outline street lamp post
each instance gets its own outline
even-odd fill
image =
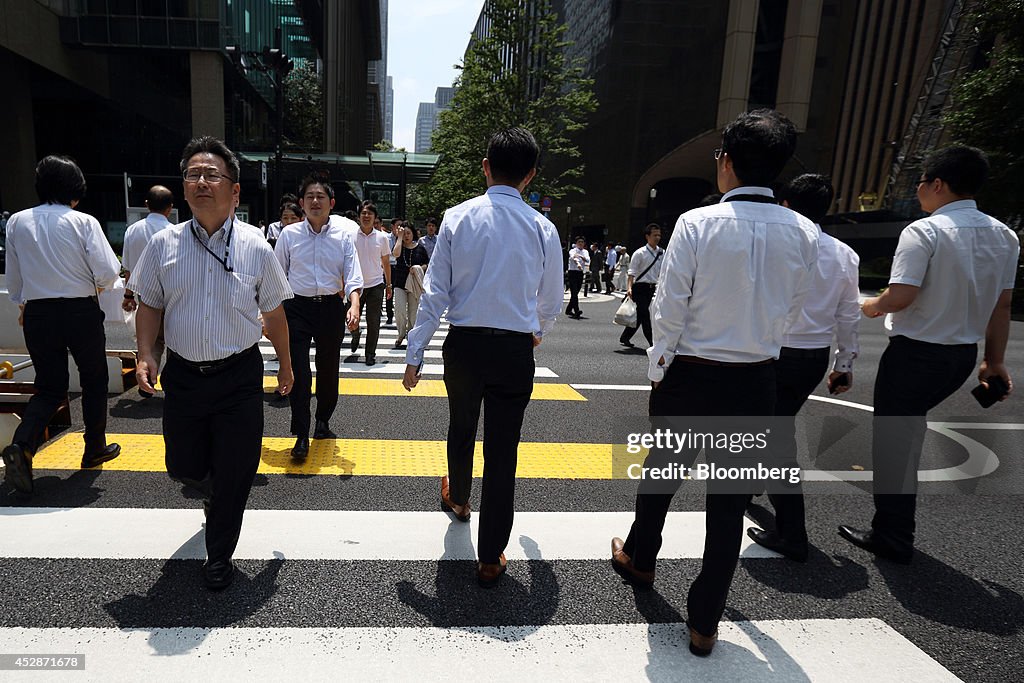
[[[260,51],[243,51],[239,45],[227,46],[225,49],[235,66],[244,73],[252,70],[272,75],[271,81],[275,92],[275,144],[273,194],[275,200],[279,201],[282,194],[283,176],[283,138],[284,96],[285,79],[294,67],[294,63],[283,51],[282,29],[279,27],[274,30],[274,40],[276,47],[265,47]]]

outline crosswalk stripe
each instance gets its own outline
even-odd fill
[[[461,524],[442,512],[271,510],[248,510],[234,559],[343,560],[359,561],[476,560],[477,513],[468,524]],[[41,508],[0,508],[0,558],[146,559],[206,559],[203,538],[192,540],[204,519],[201,509]],[[634,518],[633,512],[518,512],[511,536],[530,540],[510,543],[505,553],[509,560],[602,560],[610,557],[609,538],[627,531]],[[701,558],[704,544],[705,512],[670,512],[659,557],[663,560]],[[742,558],[776,559],[782,557],[743,537]]]
[[[294,437],[264,437],[261,461],[258,471],[265,474],[295,474],[318,475],[439,477],[447,473],[446,441],[421,440],[333,439],[311,441],[308,459],[303,463],[294,463],[289,456],[294,443]],[[523,442],[519,444],[517,474],[518,478],[609,480],[613,478],[613,444]],[[120,443],[123,451],[119,457],[102,465],[105,471],[165,472],[163,436],[151,434],[107,434],[108,442]],[[32,460],[34,469],[79,470],[84,444],[82,432],[65,435],[41,449]],[[482,442],[476,442],[473,477],[481,477],[483,469]],[[633,456],[642,460],[643,455]]]
[[[334,680],[343,672],[345,679],[451,681],[453,665],[468,680],[669,680],[684,681],[761,680],[824,680],[850,683],[869,680],[954,681],[958,679],[884,621],[873,619],[815,619],[721,622],[718,645],[710,660],[698,659],[686,651],[687,627],[684,623],[572,624],[519,626],[274,628],[259,627],[45,628],[0,627],[0,639],[7,653],[61,652],[83,654],[86,671],[101,673],[104,681],[177,681],[201,678],[215,680],[293,679],[299,671],[305,680]],[[31,672],[31,680],[69,680],[70,673]]]
[[[443,380],[421,380],[413,392],[406,391],[399,379],[359,378],[340,378],[339,383],[339,394],[343,396],[397,396],[443,398],[447,397],[446,389]],[[535,383],[530,400],[587,401],[584,396],[567,384],[545,383]],[[277,379],[272,376],[264,376],[264,390],[270,392],[277,389]],[[313,377],[313,391],[315,391],[317,378]]]
[[[341,362],[339,368],[339,372],[345,374],[371,374],[404,375],[406,367],[404,360],[392,359],[387,363],[381,363],[378,358],[378,363],[372,366],[367,366],[362,362]],[[429,376],[444,376],[444,364],[424,364],[422,368],[422,375]],[[534,378],[558,378],[558,375],[549,368],[537,366],[534,374]],[[279,368],[279,361],[264,361],[264,372],[276,373]],[[310,370],[315,373],[315,365],[310,362]]]

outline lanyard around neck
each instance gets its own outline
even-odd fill
[[[226,272],[232,273],[234,268],[229,264],[230,252],[230,243],[233,232],[234,216],[232,215],[225,242],[225,253],[223,258],[214,253],[199,235],[198,230],[204,228],[198,227],[194,217],[191,224],[193,235],[202,247],[216,260],[223,266]]]

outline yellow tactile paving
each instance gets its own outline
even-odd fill
[[[262,460],[258,471],[267,474],[287,474],[365,476],[440,476],[447,473],[446,444],[442,441],[365,440],[355,439],[313,440],[307,461],[302,464],[292,463],[290,453],[294,438],[263,438]],[[547,479],[612,479],[612,445],[575,443],[520,443],[517,477]],[[161,435],[135,434],[108,434],[108,440],[122,445],[121,456],[101,466],[104,470],[155,472],[165,472],[163,439]],[[32,465],[37,469],[79,470],[84,444],[81,432],[67,435],[39,451]],[[477,442],[473,476],[483,476],[482,444]]]
[[[339,393],[344,396],[402,396],[446,398],[447,395],[443,380],[421,380],[413,392],[407,392],[402,385],[402,380],[397,379],[339,378]],[[535,383],[531,400],[588,401],[584,396],[567,384],[545,383]],[[277,379],[272,376],[264,376],[264,391],[271,392],[277,388]],[[314,377],[313,382],[313,391],[315,392],[316,382]],[[158,382],[156,389],[163,389]]]
[[[406,391],[400,379],[344,378],[338,380],[340,395],[361,396],[403,396],[445,398],[447,395],[443,380],[421,380],[412,392]],[[587,401],[587,399],[568,384],[542,383],[535,383],[531,400]],[[277,386],[276,378],[272,376],[264,376],[264,391],[274,391]],[[315,391],[316,379],[313,379],[313,391]]]

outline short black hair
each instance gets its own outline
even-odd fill
[[[582,241],[585,243],[587,242],[583,236],[577,236],[574,241],[574,243]]]
[[[61,155],[49,155],[40,160],[35,169],[35,189],[40,202],[47,204],[58,204],[70,206],[73,201],[80,200],[85,196],[87,187],[84,175],[74,160],[69,157]]]
[[[291,193],[283,193],[279,201],[279,213],[281,209],[282,210],[285,204],[292,203],[294,204],[298,202],[298,195]]]
[[[300,184],[299,193],[299,199],[303,198],[308,188],[312,185],[321,185],[328,197],[332,200],[335,198],[334,190],[327,177],[316,173],[305,176]]]
[[[167,188],[161,185],[154,185],[148,191],[145,199],[147,208],[152,212],[162,213],[173,206],[173,193]]]
[[[436,226],[438,225],[438,222],[436,218],[432,216],[431,216],[425,219],[424,225],[433,224]]]
[[[378,210],[376,206],[372,201],[368,200],[364,200],[360,205],[360,213],[364,210],[371,211],[375,216],[379,218]]]
[[[938,178],[946,182],[955,194],[965,196],[975,196],[988,178],[990,165],[986,153],[980,149],[962,144],[955,144],[932,152],[923,160],[922,171],[923,177],[931,180]]]
[[[722,140],[722,151],[730,156],[736,176],[746,185],[768,186],[778,177],[795,152],[797,137],[796,126],[786,117],[773,109],[759,109],[740,115],[724,129]]]
[[[711,193],[702,198],[698,206],[703,207],[712,206],[720,203],[723,195],[720,193]]]
[[[492,134],[488,144],[487,153],[492,179],[501,183],[517,185],[537,166],[540,150],[534,136],[524,127],[512,127]]]
[[[228,172],[233,182],[238,182],[240,175],[240,164],[238,158],[227,146],[223,141],[212,136],[200,136],[192,139],[184,148],[180,164],[180,170],[184,174],[187,169],[189,160],[197,154],[208,153],[221,158],[225,163]]]
[[[644,229],[644,237],[648,236],[655,230],[661,231],[661,226],[657,223],[649,223]]]
[[[819,174],[806,173],[796,177],[792,180],[781,190],[779,199],[787,202],[790,209],[799,213],[816,223],[821,223],[831,207],[834,196],[834,190],[829,177]]]
[[[280,209],[279,214],[283,214],[285,210],[289,210],[299,218],[304,218],[304,211],[298,203],[290,202],[283,204]]]
[[[391,226],[394,227],[396,223],[397,224],[403,224],[405,223],[404,219],[397,217],[393,217],[390,222]]]
[[[351,220],[358,220],[358,214],[353,209],[349,209],[344,211],[342,215],[347,218]]]

